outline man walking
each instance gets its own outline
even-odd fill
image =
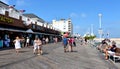
[[[63,39],[63,40],[64,52],[66,52],[67,48],[68,40],[65,36]]]

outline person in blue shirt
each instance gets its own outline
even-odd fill
[[[64,37],[62,43],[63,41],[64,51],[65,53],[67,49],[68,39],[66,37]]]

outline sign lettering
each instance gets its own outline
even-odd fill
[[[14,21],[15,20],[2,16],[0,16],[0,21],[8,23],[13,23]]]

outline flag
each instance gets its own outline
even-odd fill
[[[26,11],[24,10],[19,10],[19,12],[23,13],[24,12]]]
[[[9,5],[9,8],[14,8],[16,6],[14,5]]]

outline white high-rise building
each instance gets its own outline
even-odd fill
[[[71,36],[73,33],[73,25],[71,19],[65,19],[67,20],[63,19],[59,19],[61,20],[56,21],[58,20],[53,20],[52,23],[53,27],[59,30],[64,33],[65,32],[69,32]]]

